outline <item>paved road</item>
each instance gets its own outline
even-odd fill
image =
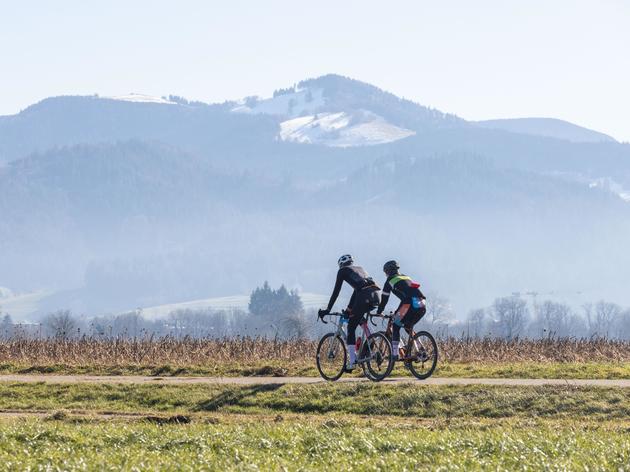
[[[217,384],[248,385],[281,384],[313,384],[324,383],[323,379],[316,377],[157,377],[135,376],[102,376],[80,375],[27,375],[0,375],[0,382],[36,382],[59,383],[115,383],[148,384]],[[422,381],[407,377],[386,379],[383,383],[411,383],[419,385],[487,385],[530,386],[556,385],[616,387],[630,388],[630,379],[605,380],[601,379],[502,379],[466,378],[432,378]],[[367,382],[365,378],[343,378],[338,382]]]

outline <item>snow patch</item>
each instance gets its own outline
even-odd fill
[[[145,103],[168,104],[175,104],[177,103],[160,97],[152,96],[141,94],[131,93],[131,94],[109,97],[103,97],[105,98],[114,100],[131,102],[140,103]]]
[[[265,114],[287,117],[296,117],[307,114],[312,114],[325,105],[325,101],[322,89],[300,89],[293,92],[278,95],[272,98],[264,99],[260,100],[252,98],[240,102],[232,111],[238,113]]]
[[[609,177],[597,179],[589,183],[589,188],[600,188],[604,190],[608,191],[616,195],[621,199],[626,202],[630,202],[630,190],[626,189],[620,184]]]
[[[415,132],[407,129],[401,128],[389,123],[380,116],[368,111],[362,110],[351,114],[345,112],[325,113],[300,117],[284,121],[280,125],[279,140],[293,142],[315,144],[321,144],[334,147],[347,147],[382,144],[399,140],[415,134]]]

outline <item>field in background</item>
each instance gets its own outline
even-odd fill
[[[217,375],[240,376],[263,375],[270,376],[317,375],[314,359],[317,342],[309,340],[279,340],[260,338],[193,339],[159,338],[121,339],[83,337],[79,339],[13,339],[0,341],[0,373],[65,373],[169,375]],[[436,376],[468,377],[575,378],[630,378],[630,342],[600,339],[528,340],[475,339],[465,340],[450,338],[439,341],[440,357]],[[397,368],[396,375],[405,375],[405,369]]]
[[[220,297],[196,300],[150,307],[142,308],[142,315],[149,319],[167,318],[170,313],[180,310],[216,310],[218,311],[243,310],[247,311],[250,300],[250,295],[240,295],[234,296]],[[300,298],[305,309],[317,309],[327,305],[330,296],[304,292],[300,292]]]

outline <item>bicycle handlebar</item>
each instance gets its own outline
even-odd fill
[[[322,314],[323,310],[319,310],[318,315],[318,319],[322,321],[324,324],[328,324],[330,322],[325,321],[324,318],[326,316],[336,316],[340,317],[345,316],[347,315],[345,313],[341,313],[335,312]]]
[[[330,323],[323,318],[326,316],[330,316],[345,317],[349,315],[347,313],[339,312],[334,312],[323,314],[322,313],[323,310],[319,310],[318,315],[318,319],[320,320],[325,324]],[[393,312],[390,312],[390,314],[386,314],[368,313],[365,315],[373,326],[377,326],[375,322],[371,318],[379,318],[388,319],[392,318]]]

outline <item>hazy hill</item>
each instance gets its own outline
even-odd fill
[[[582,142],[497,129],[489,129],[403,99],[365,83],[330,74],[278,91],[270,98],[209,105],[172,99],[61,97],[45,100],[14,116],[0,117],[0,169],[0,285],[17,293],[38,288],[58,292],[44,301],[41,310],[65,307],[88,313],[246,293],[265,279],[312,292],[328,292],[339,253],[352,252],[379,279],[382,262],[396,256],[425,283],[427,290],[448,296],[459,311],[488,303],[493,297],[528,288],[586,293],[592,299],[607,297],[628,304],[626,285],[630,263],[625,247],[630,236],[630,146],[613,142]]]
[[[478,121],[476,125],[486,128],[503,130],[530,135],[550,137],[575,142],[593,143],[604,142],[616,142],[615,139],[605,134],[585,128],[563,120],[548,118],[517,118],[515,119],[505,119]]]

